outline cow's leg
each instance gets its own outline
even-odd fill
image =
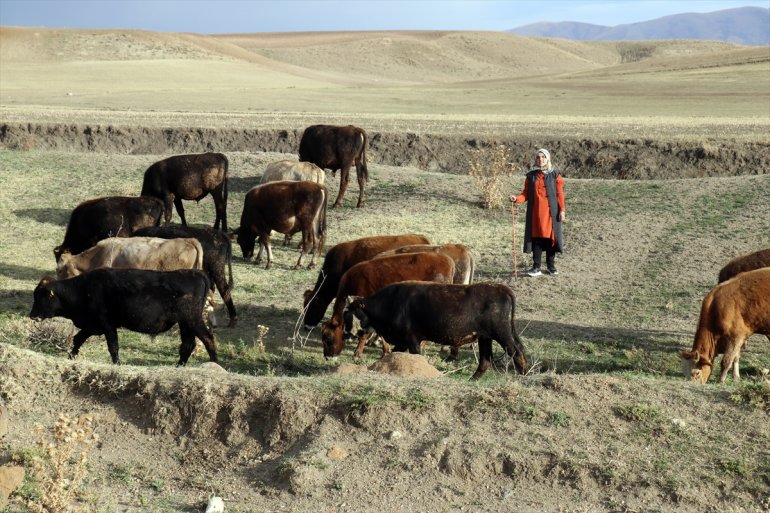
[[[340,185],[337,197],[332,207],[333,208],[341,207],[343,198],[348,184],[349,178],[350,164],[342,167],[340,171],[341,172],[340,181]]]
[[[310,228],[302,229],[302,241],[300,247],[300,251],[299,258],[294,268],[295,269],[300,269],[302,261],[304,255],[311,246],[311,240],[312,236]]]
[[[174,200],[174,204],[176,208],[176,210],[179,215],[181,220],[181,224],[184,226],[187,226],[186,219],[184,213],[184,208],[183,204],[182,199],[181,197],[175,197]]]
[[[75,359],[78,354],[80,349],[83,344],[92,334],[80,329],[73,337],[73,347],[69,354],[69,359]]]
[[[227,308],[230,320],[228,327],[235,327],[237,320],[237,313],[232,298],[232,291],[223,274],[217,271],[212,277],[212,281],[215,285],[223,301]]]
[[[271,248],[270,237],[269,232],[264,238],[262,244],[264,245],[267,256],[267,263],[265,269],[270,269],[273,259],[272,246]]]
[[[727,341],[725,345],[728,349],[726,350],[721,363],[721,370],[719,379],[719,383],[724,383],[724,382],[729,371],[734,365],[737,367],[737,363],[742,345],[743,345],[744,340],[740,339],[733,339],[728,341]],[[736,380],[738,380],[740,376],[737,376],[737,370],[733,370],[733,375]]]
[[[113,364],[120,364],[118,344],[118,335],[116,329],[109,329],[105,331],[105,337],[107,342],[108,350],[110,354]]]
[[[470,380],[478,380],[491,365],[492,363],[492,339],[487,337],[481,337],[478,339],[479,355],[479,364],[476,370]]]
[[[211,192],[215,205],[215,220],[213,228],[218,229],[221,221],[221,230],[227,232],[226,206],[226,203],[223,196],[222,185]]]
[[[357,204],[357,208],[361,208],[365,206],[365,192],[366,178],[361,171],[359,162],[356,162],[357,179],[359,187],[359,196]]]
[[[195,336],[202,341],[208,353],[210,361],[217,363],[218,361],[216,350],[216,341],[213,333],[203,322],[196,322],[193,328]]]
[[[167,194],[164,198],[164,216],[165,224],[168,225],[171,221],[173,213],[174,201],[174,194]]]
[[[181,342],[179,349],[179,360],[177,364],[179,366],[185,366],[189,359],[195,348],[195,331],[185,324],[180,323],[179,327]]]
[[[515,326],[511,325],[510,331],[505,327],[501,327],[495,335],[495,339],[513,360],[517,371],[523,375],[529,371],[529,367],[523,345],[515,329]]]

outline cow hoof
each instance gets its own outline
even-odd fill
[[[296,264],[293,268],[295,270],[299,270],[301,269],[301,265],[300,264]]]
[[[341,207],[341,203],[334,203],[331,208],[332,208],[332,209]]]
[[[308,271],[309,270],[311,270],[316,268],[316,264],[314,263],[312,263],[307,266]]]
[[[76,354],[70,352],[68,355],[68,359],[73,360],[75,360],[77,356]]]

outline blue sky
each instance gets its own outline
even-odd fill
[[[770,0],[540,0],[442,0],[223,0],[0,0],[0,26],[30,26],[56,28],[122,28],[209,34],[216,33],[356,30],[505,30],[540,21],[575,21],[611,26],[648,20],[668,15],[689,12],[708,12],[750,5],[770,8]]]

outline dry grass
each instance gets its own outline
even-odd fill
[[[503,145],[496,145],[488,149],[479,148],[469,151],[469,173],[477,190],[481,193],[483,201],[483,207],[487,209],[501,207],[507,195],[505,194],[506,178],[512,176],[517,169],[511,161],[510,151]]]

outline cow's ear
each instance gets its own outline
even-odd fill
[[[692,360],[693,351],[683,351],[681,352],[680,353],[680,357],[683,359],[688,360]]]

